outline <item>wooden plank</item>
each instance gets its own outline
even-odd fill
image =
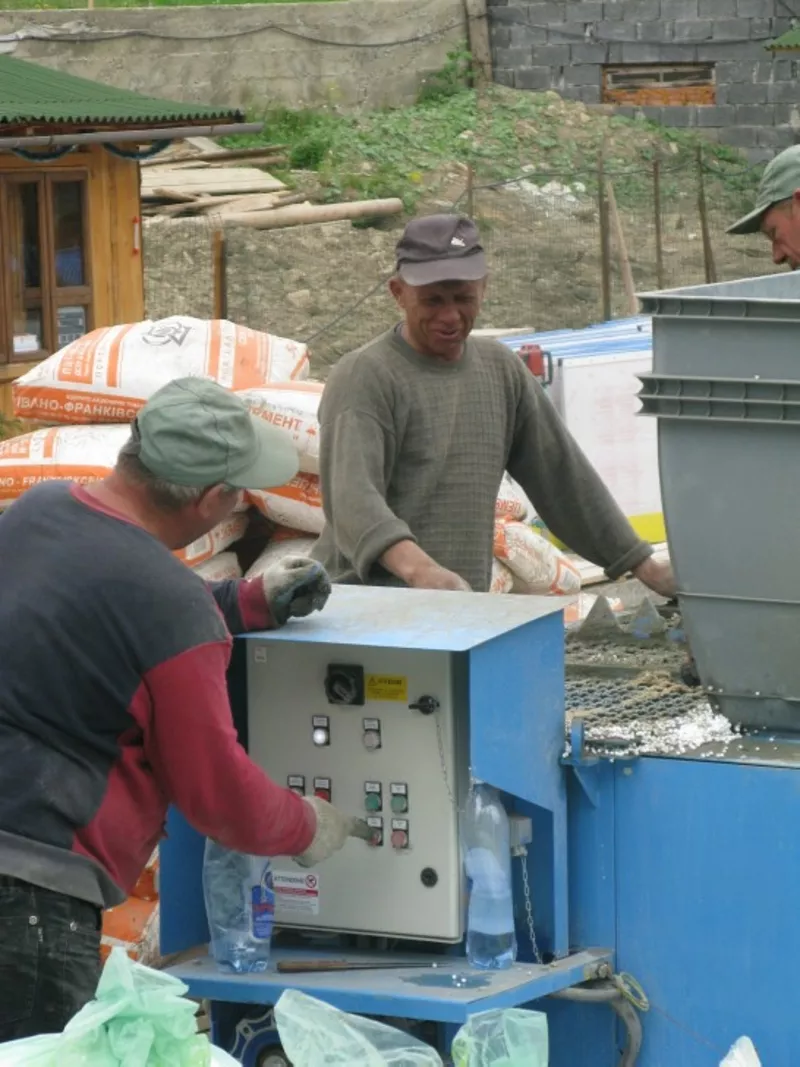
[[[403,203],[398,197],[379,200],[359,201],[334,204],[288,206],[259,212],[239,213],[228,217],[228,221],[233,223],[253,226],[260,229],[267,229],[368,217],[379,217],[403,213]]]
[[[284,184],[270,175],[255,168],[231,168],[184,169],[178,172],[166,170],[142,172],[142,194],[152,196],[155,189],[166,187],[179,190],[184,193],[207,194],[250,193],[266,193],[285,189]]]
[[[196,162],[209,162],[245,160],[278,154],[290,147],[287,143],[249,148],[233,149],[217,149],[212,151],[202,152],[190,158]]]
[[[178,203],[192,203],[198,199],[198,195],[191,193],[186,193],[180,190],[159,187],[153,190],[150,195],[155,198],[161,199],[172,200]]]
[[[226,196],[207,196],[194,198],[190,201],[147,208],[147,216],[177,216],[205,211],[218,211],[221,205],[242,199],[237,193]]]
[[[229,198],[214,198],[220,200],[224,199],[225,203],[220,208],[219,213],[222,218],[232,214],[272,209],[280,204],[279,193],[268,193],[266,194],[252,194],[245,196],[233,196]],[[215,209],[212,203],[206,209],[206,213],[213,213]]]

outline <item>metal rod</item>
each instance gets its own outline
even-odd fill
[[[698,209],[702,235],[705,275],[706,284],[716,282],[716,273],[708,223],[707,208],[704,185],[703,172],[702,146],[698,144],[696,152],[698,195]]]
[[[654,208],[655,240],[656,271],[658,289],[663,289],[665,284],[664,275],[662,233],[661,198],[660,173],[660,162],[657,158],[653,163],[653,186]]]
[[[219,123],[221,124],[151,128],[135,130],[112,130],[100,132],[27,136],[0,138],[0,151],[9,151],[17,148],[48,147],[88,144],[172,140],[195,136],[221,136],[259,133],[263,128],[264,123]]]
[[[606,195],[606,189],[604,165],[604,155],[602,151],[598,154],[597,165],[598,200],[600,238],[601,270],[602,308],[603,321],[611,320],[611,276],[609,226]]]

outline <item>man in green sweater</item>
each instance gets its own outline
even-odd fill
[[[651,547],[640,539],[564,425],[541,387],[515,354],[498,342],[470,337],[485,292],[487,267],[477,228],[470,219],[453,215],[434,215],[410,221],[397,247],[397,269],[389,288],[404,316],[402,324],[340,360],[329,376],[320,409],[321,480],[326,526],[314,551],[335,582],[409,586],[422,589],[487,591],[490,583],[496,495],[505,469],[523,487],[546,526],[575,552],[603,568],[612,580],[630,572],[659,594],[670,596],[675,592],[671,569],[653,560]]]

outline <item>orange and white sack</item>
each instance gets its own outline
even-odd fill
[[[177,550],[174,554],[185,563],[193,568],[217,556],[230,546],[242,538],[247,529],[249,518],[246,513],[236,512],[215,527],[207,534],[183,549]]]
[[[159,860],[157,849],[151,857],[131,894],[125,902],[103,912],[100,954],[104,962],[114,947],[122,947],[132,959],[148,966],[155,966],[160,961],[159,940],[159,897],[157,884]]]
[[[218,555],[192,567],[195,573],[207,581],[219,581],[242,578],[242,571],[236,553],[232,551],[223,551]]]
[[[574,565],[561,551],[522,522],[510,520],[499,520],[495,523],[494,546],[494,556],[508,567],[515,577],[514,591],[533,594],[573,594],[580,591],[581,583],[580,573]]]
[[[249,579],[262,576],[269,569],[281,560],[291,556],[301,556],[308,557],[317,539],[313,537],[300,537],[271,541],[247,571],[245,577]]]
[[[520,521],[530,522],[535,514],[533,507],[527,496],[522,489],[511,477],[508,473],[504,472],[497,498],[495,508],[495,514],[497,518],[508,518]]]
[[[298,450],[301,471],[319,474],[319,427],[317,413],[324,387],[322,383],[310,381],[278,383],[242,392],[240,396],[253,414],[269,422],[286,433]]]
[[[0,442],[0,510],[7,507],[22,495],[26,490],[43,481],[64,479],[86,484],[100,480],[107,476],[115,465],[120,450],[129,437],[129,426],[63,426],[37,430]]]
[[[72,342],[31,369],[12,384],[14,412],[20,418],[70,424],[130,422],[140,408],[160,387],[177,378],[189,376],[208,378],[232,390],[246,390],[273,382],[307,378],[309,365],[306,345],[257,331],[223,320],[202,320],[186,316],[175,316],[161,320],[133,323],[97,329]]]
[[[319,478],[314,474],[300,473],[286,485],[277,489],[248,491],[246,496],[250,503],[269,519],[283,526],[291,527],[304,533],[321,534],[324,524],[324,518]]]
[[[514,582],[514,575],[505,564],[494,558],[492,565],[491,579],[489,592],[495,594],[506,594],[513,592]]]

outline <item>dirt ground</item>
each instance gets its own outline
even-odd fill
[[[227,317],[249,326],[310,343],[315,373],[321,377],[340,355],[365,342],[395,321],[395,312],[383,281],[392,271],[394,246],[403,222],[393,220],[375,228],[359,229],[346,222],[268,231],[227,227]],[[517,187],[477,190],[472,207],[481,227],[492,270],[488,295],[479,325],[484,327],[548,329],[585,326],[602,319],[600,235],[596,203],[586,195],[532,198]],[[147,220],[144,244],[147,312],[152,319],[178,313],[209,317],[213,314],[211,239],[213,219]],[[706,281],[702,237],[694,200],[676,198],[665,206],[661,223],[664,288],[702,283]],[[715,271],[719,280],[756,276],[774,270],[763,238],[728,238],[723,232],[730,219],[711,205],[710,227]],[[635,286],[638,292],[660,288],[656,268],[656,230],[652,209],[646,205],[620,213]],[[457,167],[439,177],[419,211],[448,210],[464,189],[464,170]],[[621,279],[617,241],[611,241],[613,317],[629,312]]]

